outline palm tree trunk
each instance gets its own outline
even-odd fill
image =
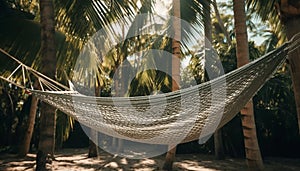
[[[294,95],[296,106],[298,117],[298,123],[299,135],[300,133],[300,54],[300,48],[289,54],[288,58],[288,62],[290,71],[292,78],[293,85]],[[286,28],[286,34],[288,39],[291,39],[295,34],[300,33],[300,26],[299,28],[300,22],[300,16],[296,17],[294,17],[287,20],[285,24]]]
[[[54,157],[55,139],[55,130],[56,124],[55,120],[56,116],[55,112],[55,108],[43,102],[41,104],[40,129],[40,137],[38,147],[38,151],[36,159],[37,165],[36,171],[40,171],[46,170],[46,164],[47,160],[49,160]]]
[[[221,160],[225,159],[224,148],[222,134],[222,130],[221,128],[217,130],[216,130],[214,134],[214,143],[215,157],[217,160]]]
[[[38,99],[34,96],[32,96],[31,103],[30,111],[29,116],[27,131],[26,130],[23,142],[20,147],[19,156],[24,157],[26,156],[29,151],[30,147],[30,143],[31,141],[34,128],[35,121],[37,108],[38,103]]]
[[[176,151],[177,147],[176,149],[176,145],[175,147],[171,149],[167,152],[165,161],[163,166],[163,170],[170,171],[172,171],[173,167],[173,163],[175,159]]]
[[[111,137],[112,139],[111,149],[112,148],[111,150],[114,152],[117,152],[117,148],[118,144],[117,146],[118,142],[118,138],[114,137]],[[115,81],[114,79],[115,93],[117,96],[119,89],[119,81],[117,78]],[[116,67],[114,70],[114,73],[116,73]]]
[[[95,130],[91,128],[90,129],[90,134],[89,147],[88,158],[97,157],[98,157],[99,152],[98,147],[98,132]],[[100,83],[95,83],[95,96],[100,97],[101,95],[101,88],[99,84]]]
[[[242,123],[244,138],[246,156],[248,167],[252,170],[263,170],[263,164],[261,155],[257,139],[256,133],[256,129],[254,115],[252,99],[246,105],[241,111],[242,119]],[[235,25],[236,41],[236,46],[237,64],[239,68],[249,62],[249,55],[248,40],[246,24],[245,4],[245,0],[234,0],[233,3]]]
[[[98,155],[98,147],[96,143],[93,143],[98,141],[98,132],[94,130],[91,127],[90,129],[90,134],[89,147],[88,158],[97,157]]]
[[[173,58],[172,61],[172,91],[180,90],[179,89],[180,77],[180,65],[181,51],[180,47],[181,33],[181,24],[180,20],[175,19],[173,22],[174,36],[172,42],[172,54],[176,56],[178,58]],[[174,147],[169,147],[169,151],[167,152],[165,162],[162,169],[166,170],[171,171],[173,166],[173,163],[175,159],[176,151],[176,146]],[[181,18],[180,9],[180,0],[173,0],[173,15],[179,19]]]
[[[204,30],[206,39],[205,42],[205,61],[211,59],[211,55],[212,55],[211,51],[212,33],[211,14],[211,4],[210,0],[206,1],[203,1],[204,19]],[[214,136],[214,143],[215,155],[216,159],[220,159],[218,160],[224,159],[224,151],[222,138],[222,134],[221,127],[220,129],[215,131]],[[216,3],[215,1],[214,3]]]
[[[123,80],[123,75],[122,77],[123,71],[122,69],[118,71],[118,73],[115,72],[116,75],[117,73],[117,78],[118,79],[114,80],[115,92],[115,96],[120,97],[124,96],[125,94],[124,84],[125,80]],[[117,153],[123,152],[124,147],[123,146],[123,140],[119,138],[113,137],[112,138],[112,150]],[[125,28],[121,29],[124,30],[124,29]],[[123,67],[125,66],[120,66]],[[123,34],[124,36],[124,33]],[[116,69],[115,70],[116,72]]]
[[[53,79],[55,79],[56,69],[56,61],[55,38],[55,28],[54,13],[54,9],[52,0],[40,0],[40,4],[41,28],[41,44],[42,62],[41,60],[42,68],[42,73],[43,73]],[[46,170],[46,161],[49,156],[53,157],[55,144],[55,128],[56,124],[55,119],[56,119],[55,114],[55,108],[47,104],[42,102],[41,105],[40,130],[40,138],[38,147],[38,151],[36,160],[37,164],[36,170]]]
[[[212,0],[214,1],[212,3],[214,8],[215,14],[215,16],[221,29],[222,29],[222,31],[224,34],[226,38],[228,43],[229,43],[230,47],[232,44],[232,42],[230,37],[225,27],[220,15],[217,4],[216,0]]]

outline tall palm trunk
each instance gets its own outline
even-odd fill
[[[204,25],[205,39],[206,37],[205,44],[205,61],[210,60],[211,60],[211,56],[212,54],[211,50],[212,34],[211,13],[211,1],[209,0],[205,1],[203,1],[203,5],[204,21]],[[220,129],[215,131],[214,136],[214,145],[215,155],[216,159],[220,159],[218,160],[224,159],[224,151],[223,144],[221,127]],[[215,1],[214,3],[216,3]],[[212,77],[211,79],[213,79]]]
[[[176,58],[172,58],[172,91],[174,91],[179,90],[180,76],[180,65],[181,51],[180,47],[181,33],[181,24],[180,20],[175,19],[173,22],[174,37],[172,41],[172,54],[176,56]],[[168,171],[172,170],[173,163],[175,159],[176,151],[176,146],[172,148],[170,147],[168,153],[167,151],[165,162],[163,168],[164,170],[168,170]],[[181,18],[180,9],[180,0],[173,0],[173,15],[179,19]]]
[[[280,6],[281,17],[286,28],[286,34],[288,39],[291,40],[294,35],[300,33],[300,26],[299,28],[300,20],[300,5],[299,1],[295,1],[281,0],[279,8]],[[291,73],[293,85],[294,94],[296,106],[298,117],[298,124],[299,134],[300,132],[300,66],[300,47],[293,52],[289,54],[288,59],[289,68]]]
[[[292,78],[293,85],[294,95],[296,106],[297,111],[298,115],[298,123],[299,135],[300,133],[300,54],[300,48],[289,54],[288,61],[291,74]],[[300,26],[299,28],[300,22],[300,16],[296,17],[298,18],[294,18],[287,20],[287,22],[285,24],[286,28],[286,32],[288,39],[291,39],[295,34],[300,33]]]
[[[252,99],[246,105],[241,111],[242,119],[242,123],[244,138],[246,156],[248,167],[252,170],[263,170],[263,164],[259,147],[256,134],[256,129],[254,115]],[[236,41],[236,48],[237,64],[239,68],[249,62],[249,54],[248,41],[246,23],[245,4],[245,0],[234,0],[233,3],[235,25]]]
[[[27,129],[24,136],[24,139],[20,147],[19,154],[20,157],[24,157],[26,156],[30,149],[30,145],[32,137],[32,136],[34,129],[35,122],[37,109],[38,107],[38,99],[34,96],[32,96],[30,109],[28,123]],[[38,81],[35,81],[34,86],[34,88],[38,88]]]
[[[42,66],[42,73],[43,73],[53,79],[55,79],[56,69],[56,60],[55,37],[55,28],[54,13],[54,9],[52,0],[40,0],[40,4],[41,30],[41,42],[42,62],[41,60]],[[36,157],[37,165],[36,170],[46,170],[46,161],[49,156],[53,157],[55,142],[55,118],[56,120],[55,113],[55,108],[47,104],[42,102],[41,105],[40,130],[40,138],[38,148],[37,159]]]
[[[30,143],[31,141],[34,128],[35,121],[37,108],[38,100],[35,96],[32,96],[29,117],[27,130],[26,130],[23,142],[20,147],[19,156],[23,157],[26,156],[29,151],[30,147]]]

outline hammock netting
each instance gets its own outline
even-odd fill
[[[100,97],[86,96],[74,91],[69,90],[65,91],[52,91],[28,89],[30,92],[41,100],[53,106],[67,114],[73,117],[81,123],[95,130],[106,134],[115,137],[143,143],[154,144],[174,144],[174,142],[183,143],[203,138],[212,134],[218,128],[220,128],[230,121],[245,105],[256,93],[281,65],[284,61],[291,46],[287,43],[282,46],[256,60],[251,62],[246,65],[231,72],[215,79],[196,86],[168,93],[156,95],[131,97]],[[40,81],[51,87],[55,87],[56,82],[17,61],[27,70],[39,78]],[[2,77],[1,78],[12,83],[9,79]]]
[[[272,75],[284,60],[287,54],[286,45],[286,44],[270,53],[244,66],[218,78],[208,82],[189,88],[160,95],[143,96],[133,97],[95,97],[82,95],[77,92],[67,91],[45,91],[29,90],[41,100],[51,105],[73,117],[80,122],[96,130],[115,137],[144,143],[157,144],[171,144],[175,141],[187,142],[201,138],[212,134],[215,130],[214,125],[219,128],[223,126],[233,118]]]

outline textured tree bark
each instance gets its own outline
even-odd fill
[[[42,102],[41,105],[40,129],[40,138],[38,147],[38,151],[36,159],[37,165],[36,170],[39,171],[47,170],[46,167],[46,163],[52,159],[54,155],[55,141],[55,126],[56,128],[55,121],[56,117],[55,116],[55,108],[47,104]]]
[[[250,170],[263,170],[263,162],[261,156],[256,134],[256,129],[254,115],[252,99],[246,105],[241,111],[242,119],[242,123],[244,138],[246,157],[247,164]],[[233,3],[235,25],[236,41],[236,48],[237,64],[239,68],[249,62],[249,55],[248,40],[246,23],[245,4],[245,0],[234,0]]]
[[[55,79],[56,71],[56,61],[55,32],[54,9],[52,0],[40,0],[40,4],[41,30],[41,46],[42,58],[41,62],[42,66],[42,73],[43,73],[53,79]],[[53,157],[55,144],[55,129],[56,125],[55,118],[56,120],[55,113],[55,108],[43,102],[41,104],[40,131],[40,139],[38,147],[38,151],[36,160],[37,164],[36,170],[46,170],[46,161],[51,158],[49,156]]]
[[[299,135],[300,133],[300,54],[300,50],[299,46],[296,50],[289,54],[288,58],[288,62],[290,71],[292,78],[293,85],[294,95],[296,106],[298,117],[298,123]],[[300,33],[300,15],[290,18],[288,18],[285,24],[286,28],[286,34],[289,40],[295,35],[295,34]],[[300,35],[298,36],[299,38],[300,36]]]
[[[181,23],[179,19],[181,18],[180,9],[180,0],[173,0],[173,13],[174,17],[178,18],[176,21],[176,18],[173,22],[174,37],[172,41],[172,54],[177,57],[172,59],[172,91],[174,91],[179,90],[180,76],[180,65],[181,51],[180,47],[181,33]],[[171,171],[173,167],[173,163],[175,159],[176,151],[176,146],[172,148],[170,147],[169,146],[169,151],[167,152],[165,161],[163,166],[163,170]]]
[[[97,157],[98,155],[98,147],[96,143],[93,143],[98,141],[98,132],[94,130],[91,127],[90,129],[90,136],[89,145],[89,149],[88,158]]]
[[[205,40],[205,61],[210,60],[212,56],[211,48],[212,48],[211,44],[212,40],[212,32],[211,13],[211,2],[207,1],[203,1],[204,13],[205,18],[204,21],[204,28],[205,36],[207,40]],[[214,145],[215,155],[216,159],[221,160],[225,158],[223,144],[221,127],[220,129],[215,131],[214,136]],[[217,14],[215,15],[218,15],[217,7],[216,4],[214,4],[215,10]],[[216,3],[215,1],[212,3]],[[213,79],[215,78],[211,78],[209,79]]]
[[[167,152],[165,161],[163,166],[163,170],[170,171],[172,171],[173,167],[173,163],[175,159],[176,151],[177,147],[176,149],[176,145],[175,147],[171,149]]]
[[[29,116],[27,131],[26,130],[23,142],[20,147],[19,156],[24,157],[26,156],[29,151],[30,147],[30,143],[31,141],[34,128],[35,121],[37,108],[38,103],[38,99],[34,96],[32,96],[31,103],[30,111]]]
[[[286,28],[286,34],[288,39],[291,40],[295,34],[300,34],[300,26],[299,28],[300,20],[300,2],[296,0],[292,1],[285,0],[281,0],[280,3],[279,9],[280,14],[279,14]],[[295,99],[296,107],[298,118],[298,123],[299,135],[300,133],[300,66],[300,48],[298,48],[289,54],[287,62],[288,62],[291,75],[293,84],[294,95]],[[300,37],[300,35],[297,36]]]
[[[225,159],[224,148],[222,134],[222,129],[219,129],[215,131],[214,136],[214,143],[215,153],[215,157],[217,160],[221,160]]]
[[[98,142],[98,132],[94,130],[91,127],[90,130],[90,134],[89,147],[88,158],[97,157],[98,157],[99,153]],[[95,95],[96,97],[100,97],[101,95],[101,88],[99,84],[100,83],[95,83]]]

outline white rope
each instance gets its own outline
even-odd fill
[[[22,65],[18,65],[18,67],[7,77],[8,81],[14,74]]]
[[[263,57],[223,76],[226,81],[226,92],[225,99],[216,97],[212,103],[212,91],[218,92],[222,92],[222,86],[211,91],[211,85],[218,85],[222,83],[222,79],[218,78],[196,86],[178,91],[167,93],[162,96],[157,95],[153,96],[123,97],[96,97],[86,96],[76,93],[75,94],[56,91],[45,92],[41,91],[32,91],[33,94],[43,101],[52,105],[69,115],[75,118],[81,123],[106,134],[120,138],[144,143],[159,144],[169,144],[176,138],[184,136],[186,138],[181,142],[188,142],[199,138],[200,133],[205,132],[208,134],[213,133],[214,129],[206,129],[210,125],[218,125],[221,127],[230,121],[271,76],[285,59],[288,51],[288,44],[284,44],[283,46],[269,53]],[[220,123],[216,122],[215,117],[224,114]],[[172,134],[163,134],[168,128],[172,129]],[[222,104],[224,104],[224,112],[220,112],[222,108]],[[200,97],[201,101],[197,100],[198,94]],[[165,101],[165,108],[161,107]],[[188,123],[182,127],[181,123]],[[159,135],[160,138],[151,139]],[[198,118],[195,120],[191,119],[194,117]],[[181,105],[186,104],[187,108]]]
[[[70,90],[69,87],[66,86],[48,77],[43,74],[24,64],[16,58],[0,48],[0,52],[1,52],[19,64],[17,68],[6,78],[3,80],[10,80],[11,77],[21,68],[22,68],[23,85],[20,87],[26,87],[26,76],[30,84],[30,88],[33,89],[35,88],[32,85],[30,77],[30,74],[34,75],[39,81],[40,86],[43,91],[45,90],[45,87],[41,84],[43,83],[47,84],[47,86],[45,85],[47,87],[54,90]],[[28,72],[28,74],[25,74],[25,72]],[[2,78],[4,78],[3,76]],[[41,80],[42,78],[42,82]],[[11,80],[10,82],[12,82]]]
[[[204,130],[207,125],[212,125],[217,124],[221,127],[231,120],[272,75],[283,62],[289,51],[299,46],[299,37],[291,42],[287,43],[262,57],[244,66],[225,75],[205,83],[189,88],[164,94],[164,96],[157,95],[153,96],[125,97],[97,97],[85,96],[72,91],[57,91],[61,86],[55,81],[28,67],[27,68],[39,81],[43,91],[31,90],[31,92],[41,100],[72,116],[82,123],[96,130],[116,137],[145,143],[160,144],[168,144],[173,143],[173,140],[184,135],[185,139],[181,142],[188,142],[199,138],[200,133]],[[224,80],[221,79],[226,79],[226,91],[225,99],[216,97],[215,101],[211,101],[212,93],[218,92],[222,92],[222,86],[211,91],[211,86],[220,85]],[[212,119],[223,113],[221,123],[217,123]],[[172,133],[164,134],[167,129],[172,127]],[[162,106],[162,102],[166,102],[164,109]],[[191,120],[192,116],[196,116],[196,120]],[[196,100],[199,94],[201,101]],[[187,107],[182,108],[182,104],[186,104]],[[54,91],[48,91],[43,88],[47,88]],[[224,112],[220,112],[222,108],[224,106]],[[187,123],[183,126],[179,123]],[[159,139],[154,138],[159,135]],[[209,131],[206,133],[214,133]],[[189,130],[188,132],[182,130]]]

